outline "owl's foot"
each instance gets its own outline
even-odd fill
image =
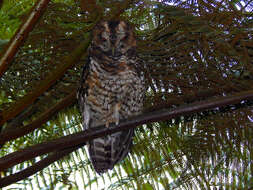
[[[106,122],[105,124],[108,129],[110,124],[111,123],[115,123],[117,126],[119,123],[119,111],[121,106],[120,103],[116,103],[118,104],[115,104],[113,108],[109,113],[106,118]]]

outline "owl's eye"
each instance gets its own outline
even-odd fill
[[[127,40],[128,38],[128,34],[127,36],[126,34],[122,40]]]
[[[105,39],[101,34],[99,37],[102,42],[105,42],[106,41],[106,37]]]

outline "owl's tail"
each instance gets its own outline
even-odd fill
[[[121,161],[122,160],[126,157],[131,147],[132,143],[132,138],[134,133],[134,129],[130,129],[130,130],[118,132],[107,136],[102,138],[98,138],[93,140],[89,142],[89,151],[90,159],[92,162],[94,168],[97,173],[101,174],[105,172],[110,169],[113,169],[114,165]]]

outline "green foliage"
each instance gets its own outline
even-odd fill
[[[4,40],[5,39],[9,39],[12,37],[24,18],[25,18],[25,16],[29,11],[36,1],[34,0],[24,0],[20,1],[12,0],[4,0],[2,8],[0,10],[0,39]]]
[[[173,119],[165,122],[159,122],[145,125],[137,129],[131,154],[111,171],[101,176],[97,175],[92,168],[85,147],[83,147],[32,176],[7,188],[17,187],[23,189],[103,189],[187,189],[252,189],[252,140],[253,136],[252,125],[253,118],[251,101],[245,101],[240,104]],[[153,1],[146,1],[136,0],[121,14],[121,18],[130,21],[135,27],[138,44],[137,50],[145,72],[148,86],[145,111],[181,106],[211,97],[219,97],[252,89],[253,72],[252,65],[253,52],[252,47],[252,3],[248,1],[211,1]],[[47,10],[35,27],[17,54],[13,63],[1,79],[0,92],[0,110],[4,111],[29,92],[36,90],[34,86],[39,87],[42,80],[47,79],[48,74],[63,65],[62,58],[69,55],[78,44],[86,39],[95,21],[87,12],[82,12],[79,1],[69,0],[55,0],[48,5]],[[0,153],[1,156],[31,145],[47,141],[82,130],[78,108],[74,105],[61,111],[47,122],[40,128],[27,135],[5,144]],[[72,92],[78,84],[81,68],[87,60],[85,51],[82,59],[48,90],[31,105],[36,109],[21,122],[22,126],[28,124]],[[5,0],[0,12],[0,50],[13,35],[35,1],[9,1]],[[108,18],[121,7],[117,1],[97,1],[98,5],[102,7],[102,16]],[[8,175],[25,168],[47,155],[43,155],[38,158],[18,165],[5,171],[4,175]]]

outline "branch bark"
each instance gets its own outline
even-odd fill
[[[37,162],[33,165],[27,168],[9,176],[3,178],[1,179],[0,177],[0,188],[4,187],[21,180],[26,178],[34,174],[48,166],[52,163],[62,158],[72,152],[83,146],[83,144],[81,145],[63,150],[56,152],[41,160]]]
[[[39,19],[45,10],[50,0],[38,0],[36,4],[34,6],[30,14],[26,20],[22,23],[20,27],[10,41],[6,50],[3,54],[0,60],[0,77],[2,76],[7,69],[14,57],[19,48],[27,37],[29,33],[34,27],[36,23]]]
[[[22,111],[28,106],[31,104],[42,94],[50,87],[60,78],[64,75],[65,71],[74,65],[80,58],[83,53],[86,52],[90,42],[90,38],[85,42],[81,43],[70,55],[66,57],[62,60],[62,64],[49,74],[49,76],[41,82],[39,84],[40,88],[37,88],[36,84],[36,89],[33,90],[26,95],[18,101],[14,103],[11,107],[4,112],[1,113],[0,118],[1,118],[0,122],[0,126],[4,124],[5,122],[19,114]]]
[[[130,5],[135,1],[133,0],[124,0],[126,1],[119,2],[117,6],[118,9],[115,10],[117,11],[113,13],[111,18],[110,19],[112,20],[119,19],[121,14],[127,9],[131,6]]]
[[[59,102],[57,103],[52,107],[37,118],[36,120],[29,124],[25,126],[13,129],[8,130],[5,132],[4,130],[1,134],[0,132],[0,145],[2,145],[6,142],[17,138],[25,135],[40,127],[41,127],[41,125],[48,121],[52,116],[60,110],[75,103],[76,99],[76,90]]]
[[[17,164],[36,157],[40,155],[55,151],[58,151],[67,148],[79,145],[93,139],[117,132],[122,130],[126,130],[140,125],[149,123],[153,122],[162,121],[170,119],[184,115],[189,115],[194,113],[203,111],[215,108],[233,104],[237,104],[244,100],[253,100],[253,90],[248,91],[244,92],[238,94],[226,97],[217,98],[209,101],[202,101],[190,104],[173,109],[170,110],[166,109],[158,111],[147,113],[131,119],[127,121],[121,121],[118,126],[113,125],[112,127],[108,128],[104,126],[100,126],[95,128],[91,131],[84,131],[69,135],[52,141],[39,144],[17,151],[9,154],[5,156],[0,159],[0,171],[4,170]]]

